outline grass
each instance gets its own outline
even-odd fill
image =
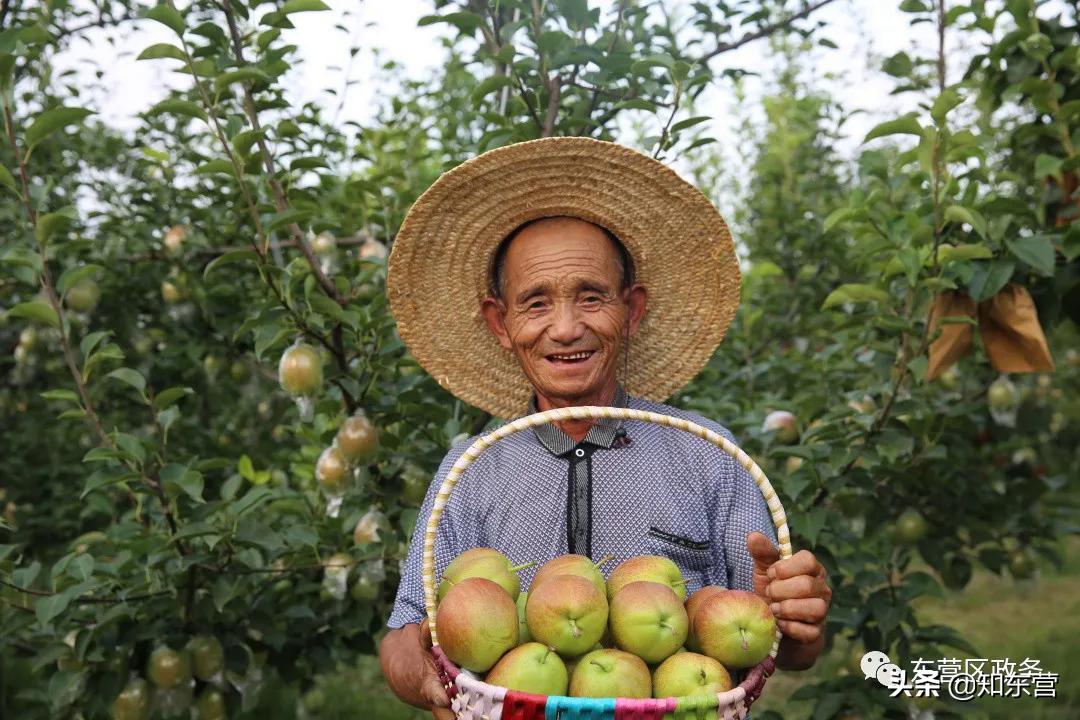
[[[922,623],[939,623],[953,626],[986,658],[1008,658],[1018,662],[1026,658],[1038,659],[1045,671],[1058,673],[1057,698],[983,698],[962,707],[963,716],[993,720],[1021,717],[1032,720],[1063,720],[1080,717],[1080,537],[1070,537],[1063,544],[1065,563],[1060,571],[1044,562],[1035,581],[1019,582],[984,571],[977,572],[963,592],[949,593],[943,599],[925,598],[916,603]],[[779,673],[770,679],[765,692],[754,709],[779,711],[787,720],[800,720],[811,717],[811,703],[792,700],[790,695],[804,684],[836,677],[844,671],[850,647],[838,642],[831,655],[821,658],[815,668],[802,673]]]

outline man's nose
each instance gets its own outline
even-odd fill
[[[556,303],[549,332],[551,339],[557,342],[568,344],[575,342],[583,335],[585,327],[575,303]]]

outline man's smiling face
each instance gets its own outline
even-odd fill
[[[599,227],[579,219],[559,217],[543,219],[524,228],[507,247],[501,273],[502,297],[487,297],[481,306],[485,319],[503,347],[512,351],[543,405],[562,406],[608,402],[613,396],[625,332],[635,333],[645,308],[645,289],[637,284],[624,288],[618,250]]]

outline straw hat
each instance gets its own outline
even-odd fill
[[[505,351],[490,333],[478,308],[487,294],[493,256],[500,242],[518,225],[537,218],[564,214],[606,227],[620,239],[634,260],[636,279],[648,289],[647,313],[629,347],[628,377],[621,380],[630,394],[662,403],[700,371],[722,339],[739,303],[740,273],[729,230],[719,212],[701,192],[659,161],[617,144],[581,137],[554,137],[519,143],[488,151],[443,174],[412,206],[394,241],[388,264],[388,297],[400,336],[419,362],[445,389],[464,401],[505,419],[525,413],[532,389],[512,353]]]

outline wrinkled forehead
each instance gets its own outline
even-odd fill
[[[490,279],[493,291],[513,277],[517,280],[538,274],[547,275],[567,273],[599,275],[616,282],[629,279],[632,275],[633,261],[627,251],[610,230],[587,220],[565,216],[538,218],[524,223],[507,234],[493,255]]]

